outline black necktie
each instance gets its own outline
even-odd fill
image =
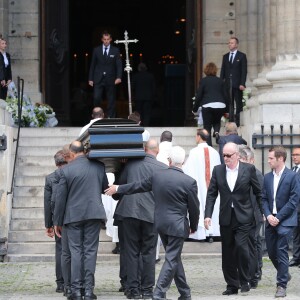
[[[297,172],[298,170],[298,166],[294,166],[293,169],[294,172]]]
[[[107,49],[109,48],[105,47],[104,53],[104,57],[107,58],[108,54],[107,53]]]
[[[233,63],[233,59],[234,53],[231,53],[230,60],[229,60],[231,64]]]

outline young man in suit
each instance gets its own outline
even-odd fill
[[[70,146],[70,154],[72,162],[60,170],[60,179],[56,190],[57,194],[54,215],[55,233],[61,238],[62,226],[64,231],[65,229],[71,255],[71,280],[72,300],[82,300],[81,289],[85,289],[84,300],[90,300],[94,299],[93,288],[94,290],[94,279],[99,241],[100,228],[106,218],[106,214],[103,205],[101,195],[108,186],[108,180],[105,171],[105,167],[103,163],[94,160],[89,160],[84,153],[84,148],[82,143],[78,141],[73,141]]]
[[[1,87],[0,88],[0,99],[2,99],[6,100],[7,94],[8,86],[12,80],[11,62],[10,55],[10,54],[6,52],[7,43],[5,39],[1,38],[0,39],[0,66],[2,66],[2,72],[0,72]],[[1,78],[1,73],[3,73],[3,75]]]
[[[272,171],[265,175],[264,180],[263,196],[262,197],[264,214],[267,220],[265,232],[268,255],[277,271],[277,289],[275,295],[276,298],[285,297],[286,293],[287,284],[291,277],[289,273],[289,264],[288,243],[294,228],[297,224],[297,208],[299,201],[300,190],[299,181],[299,176],[294,172],[285,166],[287,154],[286,150],[281,146],[275,146],[269,150],[268,161]]]
[[[122,63],[119,49],[116,47],[111,45],[112,38],[110,33],[104,32],[102,35],[102,45],[94,48],[92,56],[91,64],[89,72],[89,85],[94,88],[94,106],[100,106],[104,91],[105,91],[108,102],[107,109],[106,108],[108,118],[112,118],[115,117],[115,112],[116,90],[115,86],[121,83],[122,73]]]
[[[166,251],[165,260],[155,287],[152,300],[161,300],[166,299],[166,293],[173,279],[180,294],[179,300],[191,300],[191,291],[186,281],[185,274],[181,259],[181,254],[184,242],[184,240],[188,237],[190,232],[194,233],[197,229],[199,217],[199,201],[197,197],[197,182],[189,176],[184,174],[181,168],[185,158],[185,152],[183,148],[177,146],[172,148],[170,155],[170,167],[156,172],[151,176],[141,181],[118,186],[114,185],[106,190],[106,194],[111,195],[117,192],[121,194],[130,194],[149,191],[153,191],[155,202],[154,225],[160,236]],[[187,217],[188,213],[189,219]]]
[[[220,78],[225,81],[228,92],[231,97],[230,101],[229,116],[232,123],[234,120],[238,127],[240,126],[240,113],[243,109],[243,105],[242,101],[243,91],[246,87],[247,67],[247,58],[245,53],[238,51],[238,47],[239,41],[237,37],[231,37],[229,40],[228,45],[230,52],[229,52],[223,56],[222,64],[221,69]],[[234,106],[235,108],[235,115],[234,112]]]
[[[250,291],[249,256],[249,235],[254,223],[254,211],[251,196],[251,190],[256,197],[256,202],[261,211],[261,187],[257,179],[255,167],[247,163],[239,162],[238,145],[232,143],[228,143],[224,146],[223,153],[225,163],[214,167],[209,187],[207,193],[204,224],[207,230],[210,227],[213,210],[218,195],[220,195],[220,211],[219,215],[220,231],[222,242],[222,268],[227,287],[222,295],[230,295],[238,293],[239,286],[241,286],[241,293],[246,293]]]

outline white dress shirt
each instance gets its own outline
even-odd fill
[[[276,195],[279,182],[283,172],[285,168],[285,166],[278,174],[278,176],[274,170],[273,173],[274,179],[273,183],[274,195],[273,194],[274,199],[273,204],[273,209],[272,213],[275,214],[277,214],[276,199]]]

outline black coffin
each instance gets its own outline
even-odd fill
[[[143,141],[142,134],[145,129],[134,122],[134,121],[127,119],[113,118],[115,119],[102,119],[95,122],[77,139],[82,142],[83,142],[88,158],[100,160],[105,163],[107,172],[117,172],[119,168],[118,166],[120,158],[136,158],[145,156],[143,145]]]

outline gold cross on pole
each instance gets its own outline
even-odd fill
[[[126,59],[126,67],[123,69],[127,72],[128,84],[128,90],[129,108],[129,114],[133,113],[132,112],[131,92],[131,90],[130,73],[132,70],[132,69],[130,65],[128,49],[128,44],[133,42],[136,43],[139,41],[136,39],[132,40],[128,39],[128,33],[126,30],[124,33],[124,40],[116,40],[115,42],[116,44],[121,43],[122,43],[125,45]]]

